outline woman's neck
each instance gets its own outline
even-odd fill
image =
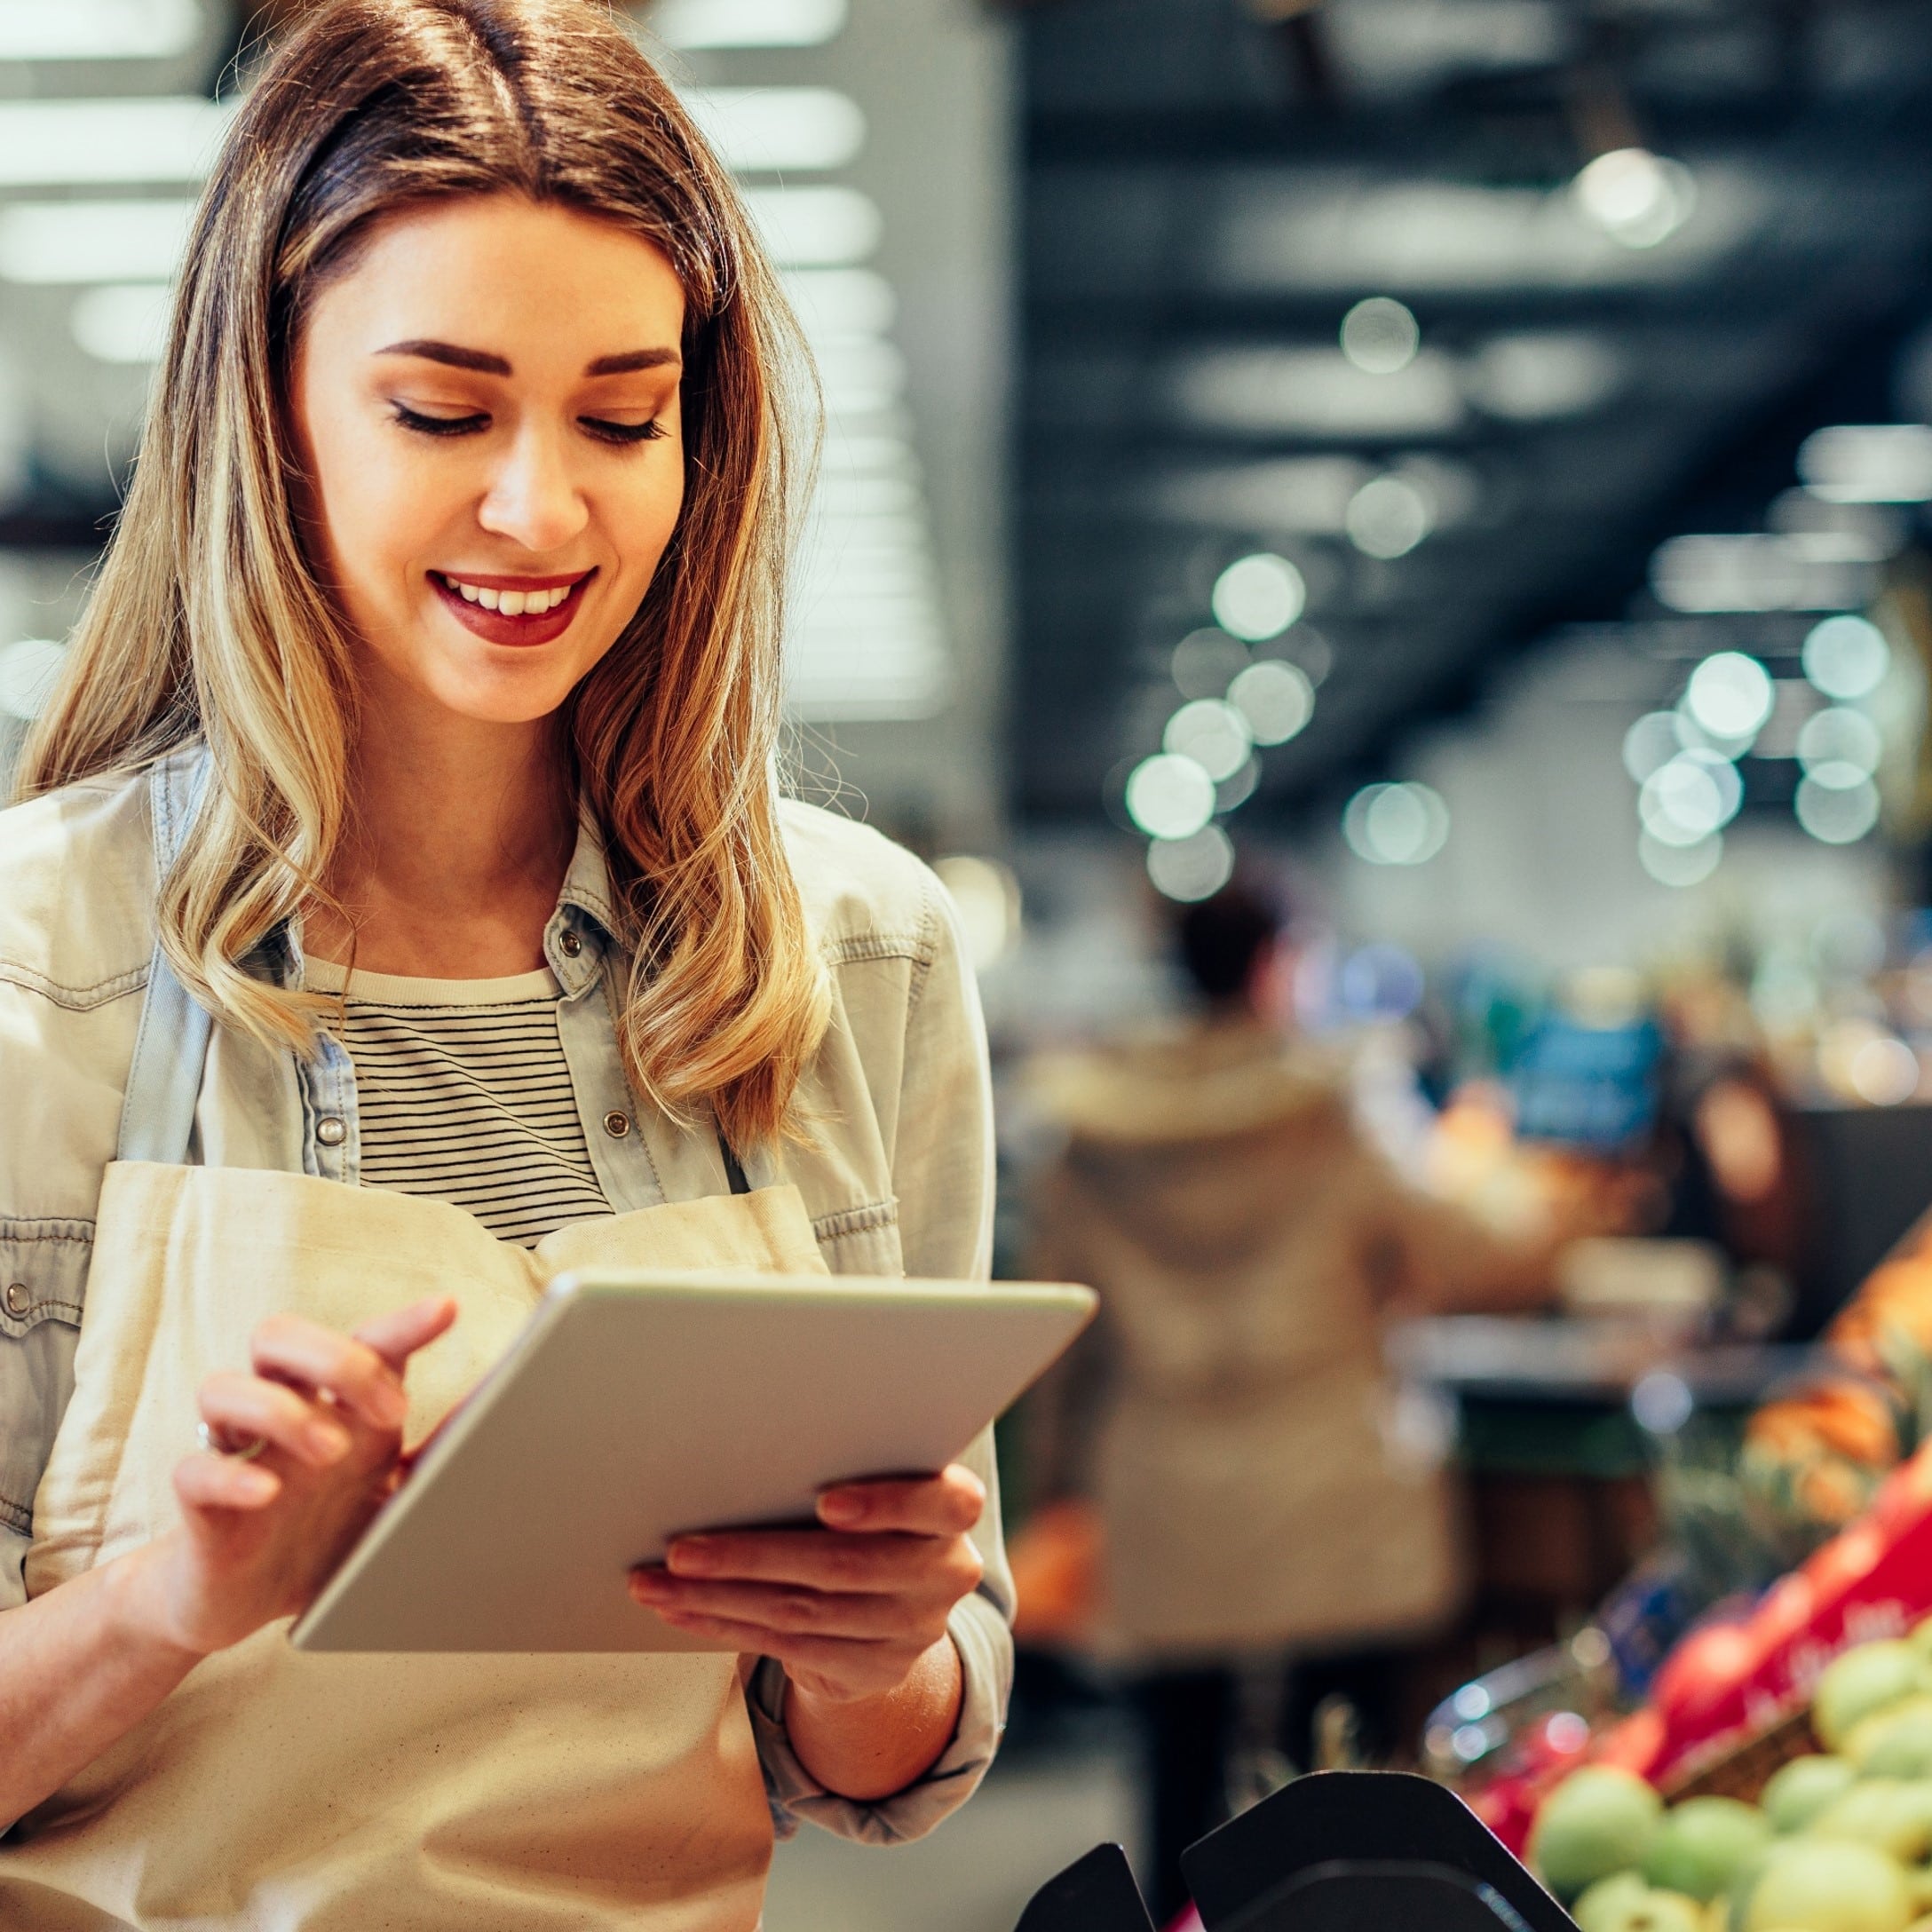
[[[433,717],[408,718],[406,705],[372,706],[352,760],[352,817],[327,881],[329,903],[318,899],[305,914],[305,946],[317,956],[384,973],[450,978],[497,978],[533,970],[543,964],[542,939],[573,853],[577,821],[554,720],[501,725],[461,718],[438,708]]]

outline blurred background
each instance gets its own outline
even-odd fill
[[[1197,1228],[1099,1215],[1125,1248],[1068,1248],[1066,1194],[1131,1145],[1165,1180],[1266,1127],[1182,1056],[1239,1034],[1346,1105],[1331,1140],[1407,1211],[1447,1212],[1406,1274],[1365,1263],[1351,1296],[1385,1395],[1441,1483],[1445,1582],[1427,1608],[1148,1649],[1114,1627],[1132,1508],[1108,1495],[1109,1419],[1161,1366],[1134,1327],[1005,1432],[1011,1516],[1033,1595],[1010,1747],[986,1794],[929,1844],[891,1859],[814,1837],[780,1852],[771,1932],[1003,1929],[1037,1882],[1103,1834],[1155,1861],[1147,1805],[1173,1668],[1215,1678],[1214,1804],[1315,1762],[1421,1762],[1462,1779],[1522,1738],[1433,1706],[1525,1657],[1577,1707],[1612,1660],[1625,1705],[1689,1620],[1804,1557],[1919,1444],[1932,1289],[1916,1275],[1871,1318],[1873,1272],[1932,1206],[1932,4],[1892,0],[662,0],[629,12],[742,181],[816,345],[830,423],[788,666],[802,790],[874,821],[937,863],[970,933],[993,1037],[1002,1125],[1001,1271],[1066,1255],[1126,1309],[1138,1251],[1181,1243],[1215,1344],[1215,1295],[1267,1245],[1205,1262],[1233,1222],[1326,1169],[1290,1136]],[[42,701],[126,476],[189,209],[263,39],[302,10],[221,0],[0,0],[0,772]],[[1097,1121],[1091,1078],[1169,1052],[1138,1126]],[[1291,1253],[1255,1276],[1289,1313],[1339,1292],[1334,1262]],[[1493,1258],[1445,1287],[1429,1263],[1479,1233]],[[1366,1256],[1393,1224],[1363,1211],[1336,1247]],[[1146,1560],[1184,1576],[1199,1563],[1179,1533]]]

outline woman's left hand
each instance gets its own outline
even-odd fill
[[[980,1581],[985,1564],[970,1535],[986,1508],[986,1488],[969,1469],[954,1464],[935,1478],[851,1483],[825,1492],[818,1500],[821,1528],[794,1531],[726,1531],[682,1537],[669,1547],[667,1565],[641,1568],[631,1574],[632,1595],[675,1628],[780,1660],[793,1683],[816,1699],[831,1702],[873,1700],[899,1689],[925,1655],[946,1636],[950,1612]]]

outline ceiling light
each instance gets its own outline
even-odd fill
[[[1831,785],[1830,767],[1849,772],[1857,779],[1871,777],[1878,769],[1883,748],[1877,726],[1864,712],[1842,706],[1835,706],[1817,711],[1801,727],[1796,741],[1796,757],[1804,769]]]
[[[202,10],[195,0],[0,0],[0,60],[87,60],[110,59],[170,59],[189,51],[196,44],[203,26]]]
[[[73,284],[170,280],[178,267],[196,206],[192,201],[170,199],[17,203],[0,211],[0,278],[20,283]]]
[[[1228,700],[1243,714],[1255,744],[1271,746],[1287,742],[1300,733],[1312,719],[1315,707],[1315,686],[1302,666],[1276,660],[1263,660],[1239,672],[1227,687]]]
[[[1176,374],[1176,397],[1182,414],[1200,426],[1248,435],[1348,438],[1399,438],[1446,433],[1462,424],[1466,412],[1456,366],[1439,352],[1423,351],[1394,374],[1369,375],[1333,350],[1243,347],[1203,351],[1184,358]]]
[[[867,132],[864,114],[850,95],[825,87],[722,87],[689,91],[684,98],[685,105],[727,167],[736,173],[827,170],[844,167],[857,158],[864,146]]]
[[[1372,297],[1355,305],[1343,319],[1339,336],[1343,354],[1356,368],[1374,375],[1392,375],[1413,362],[1421,344],[1420,327],[1413,313],[1403,303],[1388,297]]]
[[[1809,493],[1828,502],[1846,503],[1908,503],[1932,501],[1932,427],[1917,424],[1834,426],[1814,432],[1800,448],[1797,463],[1798,474]]]
[[[1352,851],[1369,863],[1407,867],[1425,863],[1441,851],[1449,833],[1449,816],[1444,801],[1432,788],[1417,783],[1374,784],[1354,795],[1343,814],[1343,834]]]
[[[1250,664],[1247,647],[1223,630],[1208,626],[1189,634],[1176,648],[1171,660],[1171,671],[1176,685],[1184,697],[1191,699],[1218,697],[1229,692],[1231,683]]]
[[[1655,594],[1667,607],[1689,614],[1829,609],[1862,602],[1875,587],[1879,549],[1849,533],[1805,533],[1690,535],[1674,538],[1660,546],[1651,560],[1651,581]]]
[[[682,50],[759,47],[794,47],[822,44],[835,37],[847,23],[848,0],[663,0],[647,15],[647,28],[667,45]],[[28,0],[28,4],[45,4],[47,0]]]
[[[1128,816],[1142,831],[1157,839],[1187,840],[1208,825],[1215,811],[1215,784],[1208,772],[1191,757],[1166,752],[1142,760],[1133,770],[1126,783],[1125,802]]]
[[[1793,808],[1800,825],[1809,835],[1825,843],[1849,844],[1865,836],[1877,823],[1880,808],[1879,793],[1868,779],[1859,778],[1853,783],[1842,786],[1824,782],[1825,772],[1811,772],[1799,781]]]
[[[164,349],[173,291],[166,282],[100,285],[85,290],[76,300],[71,319],[72,334],[79,346],[96,360],[111,364],[142,365],[158,361]]]
[[[1623,363],[1614,348],[1591,334],[1515,334],[1490,340],[1464,368],[1464,387],[1470,402],[1489,416],[1510,421],[1556,420],[1585,414],[1607,402],[1622,383]]]
[[[1209,826],[1183,840],[1155,839],[1147,850],[1146,866],[1150,879],[1159,891],[1170,899],[1184,903],[1198,902],[1211,897],[1227,884],[1235,868],[1235,851],[1228,835],[1219,826]]]
[[[855,188],[827,186],[794,188],[752,188],[743,196],[774,260],[781,266],[834,267],[861,264],[876,250],[883,231],[883,218],[875,202]]]
[[[165,184],[204,179],[236,111],[235,104],[195,98],[132,98],[99,100],[36,100],[0,102],[0,188],[153,182]]]
[[[814,339],[840,335],[883,335],[890,329],[897,319],[898,297],[890,281],[872,269],[835,268],[796,268],[784,274],[783,281],[803,327]]]
[[[1651,775],[1639,792],[1639,812],[1645,831],[1665,844],[1689,845],[1719,830],[1734,818],[1742,803],[1742,788],[1734,767],[1714,753],[1692,751],[1679,754]]]
[[[1865,617],[1846,614],[1827,618],[1813,628],[1803,643],[1801,662],[1806,676],[1814,686],[1829,697],[1842,701],[1864,698],[1878,687],[1889,669],[1890,650],[1883,633]]]
[[[1760,661],[1740,652],[1721,652],[1705,660],[1691,675],[1684,699],[1691,719],[1717,740],[1750,740],[1770,717],[1777,699],[1771,678]]]
[[[1168,722],[1163,735],[1163,749],[1193,759],[1217,784],[1232,777],[1247,759],[1253,744],[1245,717],[1235,706],[1221,699],[1205,698],[1184,704]]]
[[[1683,748],[1677,730],[1677,714],[1668,711],[1653,711],[1637,719],[1627,730],[1622,746],[1622,763],[1630,778],[1640,786]]]
[[[1236,560],[1219,575],[1212,595],[1213,612],[1221,627],[1235,637],[1252,643],[1268,639],[1288,629],[1300,617],[1306,606],[1306,581],[1294,564],[1273,553],[1260,552]]]
[[[1407,554],[1420,544],[1434,527],[1435,507],[1429,496],[1413,480],[1401,475],[1387,474],[1366,481],[1350,500],[1346,515],[1346,532],[1351,542],[1366,555],[1382,560],[1390,560]]]
[[[1696,185],[1689,170],[1680,163],[1634,146],[1598,155],[1580,171],[1572,187],[1577,207],[1591,224],[1625,247],[1640,249],[1656,247],[1687,223],[1695,208]]]
[[[1687,844],[1666,843],[1646,831],[1640,835],[1638,850],[1641,866],[1651,877],[1667,886],[1683,889],[1700,883],[1714,873],[1722,858],[1723,846],[1722,834],[1714,832]]]

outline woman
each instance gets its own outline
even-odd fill
[[[986,1443],[939,1478],[830,1492],[816,1532],[690,1538],[630,1584],[640,1608],[728,1649],[683,1657],[310,1658],[283,1633],[398,1477],[402,1453],[497,1356],[525,1315],[475,1288],[494,1239],[534,1243],[546,1269],[607,1262],[961,1276],[986,1268],[989,1156],[984,1052],[970,982],[930,875],[873,834],[776,797],[779,598],[801,464],[783,396],[793,327],[727,182],[658,75],[586,0],[330,0],[273,59],[240,117],[204,199],[128,505],[0,835],[0,1920],[11,1927],[755,1927],[774,1832],[804,1817],[878,1842],[921,1833],[965,1798],[994,1751],[1010,1672],[1009,1600]]]

